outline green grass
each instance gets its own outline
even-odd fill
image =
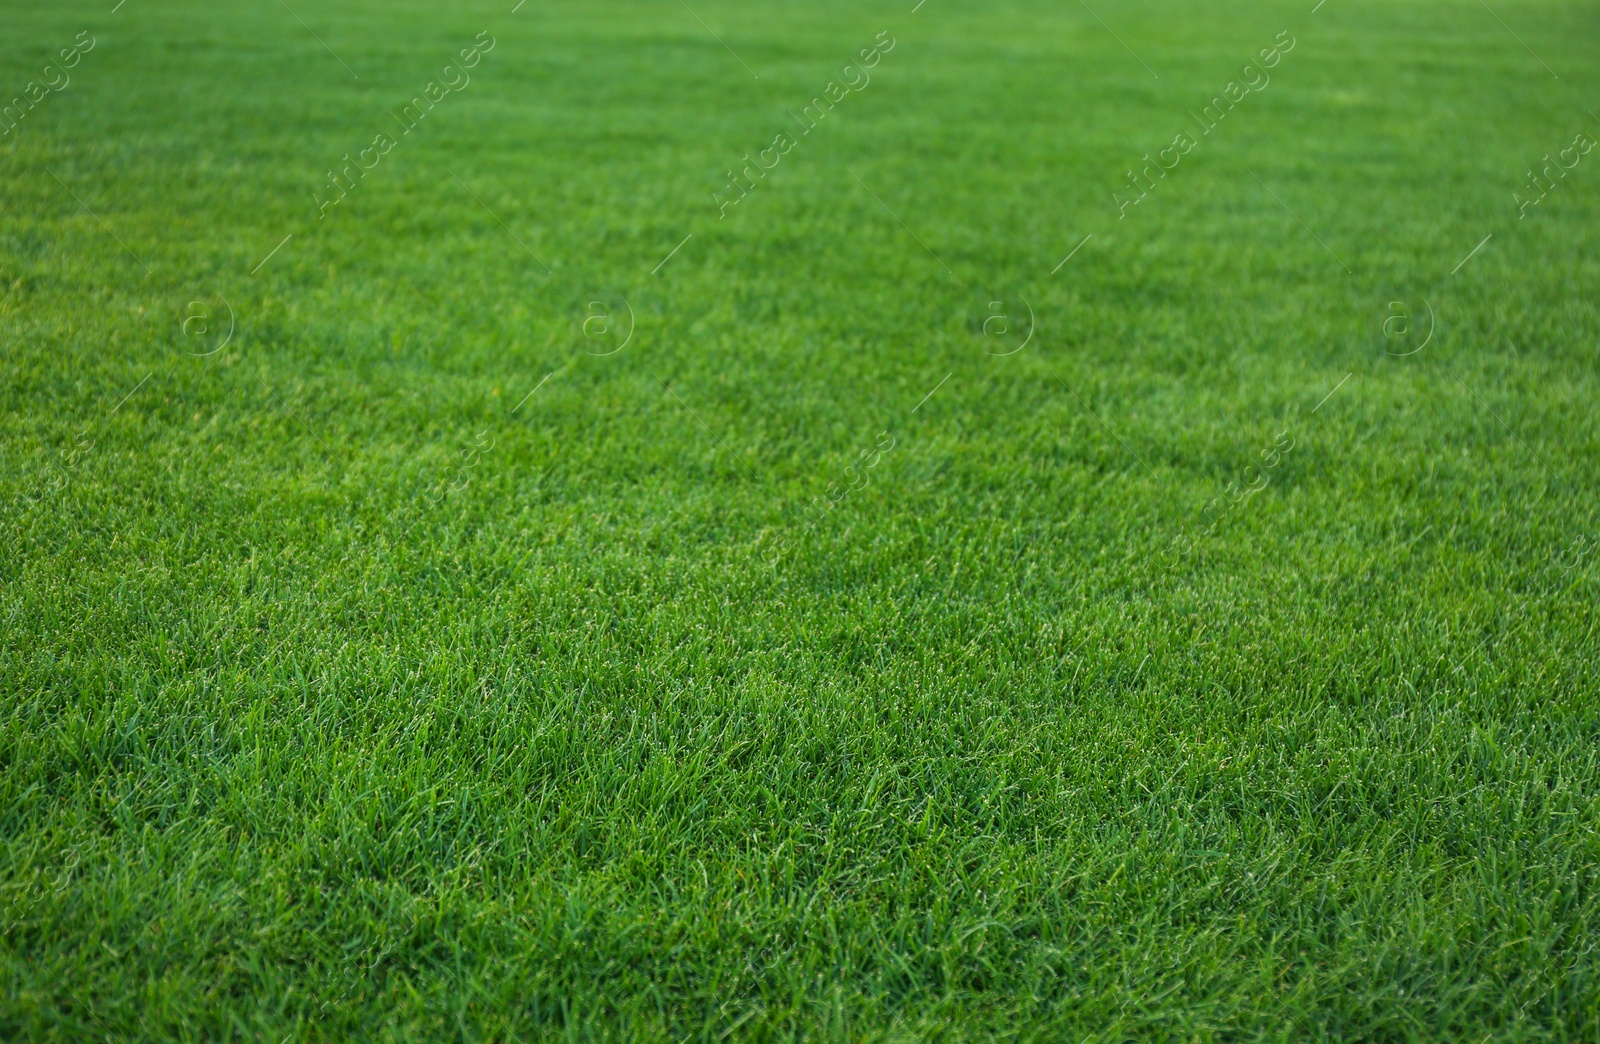
[[[1058,2],[839,4],[511,0],[222,4],[4,1],[0,103],[86,28],[96,45],[0,142],[0,1037],[7,1039],[1156,1039],[1595,1040],[1600,1034],[1600,691],[1596,667],[1600,153],[1583,159],[1519,220],[1527,170],[1600,123],[1594,6],[1550,0],[1374,0]],[[803,136],[796,114],[884,29],[896,40],[867,83]],[[1286,28],[1296,45],[1208,136],[1192,117]],[[484,29],[497,43],[410,135],[394,117]],[[400,143],[320,222],[326,170],[383,131]],[[801,142],[722,219],[728,170],[783,132]],[[1182,130],[1200,143],[1123,218],[1112,196]],[[627,347],[582,334],[588,300],[622,297],[635,319]]]

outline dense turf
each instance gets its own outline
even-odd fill
[[[1600,728],[1595,603],[1600,220],[1600,80],[1594,5],[1526,0],[1141,1],[843,4],[512,0],[200,3],[4,2],[0,100],[22,99],[0,143],[0,584],[0,1036],[8,1038],[1073,1038],[1595,1039],[1600,1032]]]

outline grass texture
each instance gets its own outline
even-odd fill
[[[1600,27],[1593,4],[1534,0],[1189,0],[834,3],[627,0],[231,2],[2,3],[0,145],[0,1038],[30,1040],[1596,1040],[1600,1032],[1600,733],[1595,565],[1600,316]]]

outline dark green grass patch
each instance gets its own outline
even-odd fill
[[[1600,139],[1595,12],[1562,2],[1050,3],[831,5],[628,2],[225,4],[4,5],[0,99],[24,99],[0,145],[0,1036],[21,1039],[1592,1039],[1600,1034],[1600,720],[1596,668],[1600,160],[1572,142]],[[84,30],[94,39],[60,90],[28,89]],[[408,129],[403,109],[449,76],[432,110]],[[1150,170],[1180,132],[1194,141],[1173,166]],[[1201,112],[1245,79],[1224,119]],[[800,116],[850,78],[822,120]],[[781,133],[794,147],[746,174]]]

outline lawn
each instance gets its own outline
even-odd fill
[[[1562,0],[1024,0],[867,3],[701,0],[229,1],[0,0],[0,1037],[10,1040],[1127,1040],[1594,1040],[1600,1037],[1600,696],[1596,492],[1600,487],[1600,25],[1594,5]]]

